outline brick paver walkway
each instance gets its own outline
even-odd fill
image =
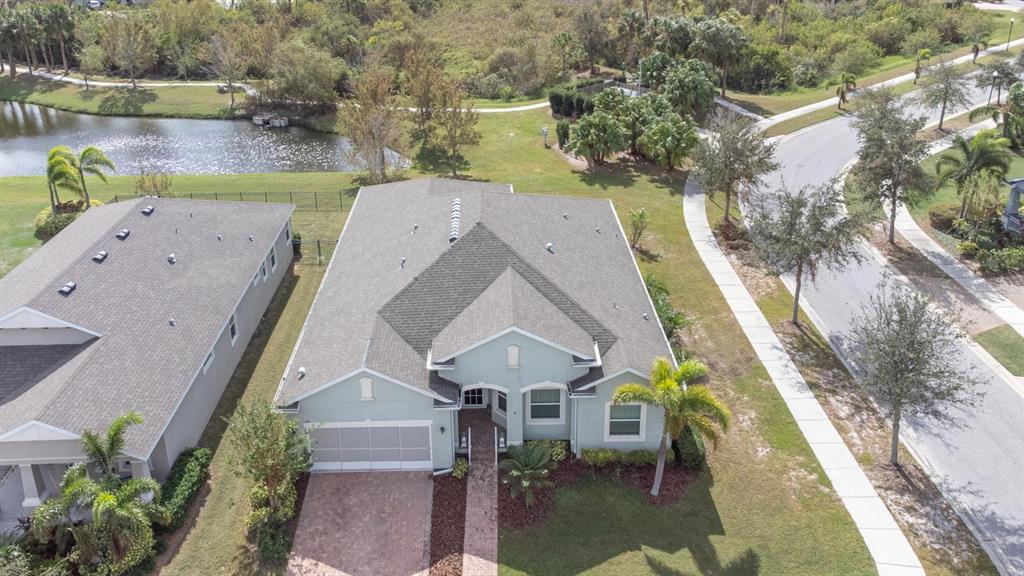
[[[339,576],[343,575],[402,576],[428,573],[429,559],[432,478],[428,472],[373,472],[369,473],[316,473],[311,476],[303,504],[287,569],[288,576]]]
[[[466,418],[469,411],[463,411],[460,415],[460,421],[465,420],[473,430],[472,465],[468,478],[463,563],[463,576],[495,576],[497,572],[497,523],[498,519],[497,504],[498,472],[495,463],[494,444],[494,425],[488,418]]]

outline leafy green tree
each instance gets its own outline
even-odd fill
[[[938,128],[942,131],[945,114],[949,111],[954,111],[970,106],[970,94],[965,73],[949,62],[941,62],[928,69],[921,86],[920,102],[929,109],[940,109]]]
[[[695,158],[695,169],[706,192],[711,196],[722,192],[725,196],[725,211],[722,222],[728,221],[731,217],[730,211],[733,194],[748,190],[760,184],[764,176],[777,169],[778,165],[774,157],[776,144],[767,142],[762,134],[746,119],[731,111],[720,109],[711,114],[707,129],[717,136],[701,140],[696,149]]]
[[[7,71],[11,79],[16,78],[16,71],[14,55],[19,43],[19,39],[18,20],[14,9],[0,5],[0,74],[3,74],[3,59],[6,54],[7,62]]]
[[[590,69],[591,73],[596,72],[597,61],[609,40],[609,33],[607,28],[596,10],[590,9],[585,9],[577,12],[574,21],[574,32]]]
[[[85,89],[89,90],[89,78],[103,71],[106,67],[106,54],[102,48],[96,44],[90,44],[85,46],[78,52],[77,56],[79,63],[79,68],[85,82]]]
[[[920,164],[928,155],[928,144],[917,137],[917,133],[925,126],[925,117],[912,115],[907,106],[891,89],[881,88],[869,91],[858,99],[860,105],[855,115],[854,125],[861,145],[858,154],[859,160],[852,170],[853,181],[863,200],[872,205],[882,204],[889,216],[888,242],[895,246],[894,225],[897,210],[901,204],[912,206],[935,191],[933,184]]]
[[[582,48],[574,36],[568,32],[562,32],[552,37],[552,51],[557,57],[560,69],[559,78],[564,80],[567,76],[568,71],[576,68],[582,58]]]
[[[206,67],[206,71],[212,76],[224,83],[230,96],[230,109],[234,110],[236,83],[242,79],[249,65],[249,55],[243,41],[244,37],[244,30],[237,25],[231,25],[223,28],[210,39],[207,48],[209,63]]]
[[[968,140],[959,134],[954,136],[952,147],[940,156],[935,167],[938,178],[938,186],[951,179],[956,185],[957,191],[961,198],[960,218],[964,218],[971,200],[968,196],[967,184],[974,176],[986,172],[1001,178],[1009,171],[1011,161],[1010,140],[1000,136],[996,129],[980,130]]]
[[[640,138],[639,145],[646,155],[668,170],[673,170],[680,160],[687,157],[697,147],[699,140],[695,127],[692,121],[675,113],[670,113],[661,116],[655,120],[651,121]]]
[[[252,514],[262,521],[273,523],[282,522],[293,516],[296,497],[295,484],[300,474],[312,466],[309,438],[298,426],[296,421],[276,411],[270,402],[256,400],[249,407],[239,406],[229,420],[229,438],[237,458],[231,461],[237,475],[246,477],[264,490],[267,503],[267,510],[254,510]]]
[[[461,153],[462,147],[466,145],[474,145],[479,143],[482,134],[476,128],[479,118],[479,113],[474,110],[471,102],[465,102],[465,91],[456,81],[448,80],[443,83],[439,96],[438,107],[434,114],[434,120],[440,129],[440,134],[443,140],[447,154],[447,161],[453,177],[457,175],[459,167],[465,164],[465,160]]]
[[[694,38],[690,51],[699,58],[718,68],[720,72],[720,77],[721,96],[724,98],[729,69],[737,62],[748,42],[740,27],[722,18],[714,18],[700,21],[696,24]]]
[[[998,59],[982,65],[981,70],[975,77],[975,83],[980,88],[989,88],[989,99],[988,104],[991,105],[991,94],[994,89],[996,92],[996,104],[998,105],[1001,101],[1001,94],[1004,89],[1009,90],[1012,85],[1018,81],[1017,73],[1013,65],[1009,59]]]
[[[948,414],[951,408],[975,406],[980,395],[973,392],[978,380],[962,364],[959,344],[964,334],[940,312],[927,297],[906,287],[896,286],[890,289],[883,285],[878,295],[874,296],[856,319],[852,333],[857,365],[862,373],[861,380],[876,399],[892,423],[890,462],[899,466],[898,455],[899,437],[903,415],[932,419],[940,423],[949,423],[956,420]]]
[[[629,241],[630,247],[635,250],[639,247],[643,235],[649,223],[649,213],[645,208],[630,209],[629,218],[629,224],[630,232]]]
[[[671,69],[675,66],[675,62],[673,58],[664,52],[656,51],[641,59],[638,64],[640,80],[641,85],[655,89],[659,89],[664,82],[666,76]]]
[[[792,324],[799,324],[798,312],[803,279],[806,274],[813,282],[820,267],[825,265],[834,270],[841,270],[851,262],[860,262],[860,254],[856,249],[863,226],[863,218],[848,213],[838,181],[833,180],[818,186],[807,186],[796,192],[785,189],[772,196],[770,206],[763,200],[755,204],[749,214],[749,229],[757,255],[771,273],[778,275],[793,272],[795,279],[794,299],[791,317]]]
[[[281,44],[275,49],[272,59],[271,74],[274,82],[273,91],[278,98],[303,106],[324,107],[333,105],[338,98],[334,88],[341,75],[341,66],[327,52],[298,40],[292,40]]]
[[[708,65],[700,61],[691,59],[681,61],[669,70],[660,91],[677,112],[683,115],[694,115],[703,114],[713,104],[715,95],[715,73]]]
[[[624,52],[623,57],[624,64],[626,69],[637,66],[639,60],[639,56],[643,49],[643,38],[646,31],[647,22],[642,12],[635,9],[628,9],[623,11],[616,23],[616,29],[618,36],[618,40],[622,43]]]
[[[653,363],[649,378],[649,384],[629,383],[618,386],[612,394],[613,405],[637,403],[659,408],[664,411],[664,426],[658,453],[658,459],[654,482],[650,494],[656,497],[659,492],[669,443],[687,427],[700,433],[717,446],[720,431],[727,432],[731,416],[729,409],[704,386],[687,384],[706,375],[706,366],[697,362],[688,362],[675,369],[666,358],[659,358]]]
[[[342,107],[341,122],[345,132],[351,143],[348,155],[353,162],[364,167],[372,183],[385,183],[392,175],[392,168],[398,169],[401,161],[393,151],[400,151],[404,145],[403,132],[404,112],[398,104],[393,93],[392,77],[389,71],[381,68],[374,68],[363,73],[362,77],[355,87],[352,103]]]
[[[594,111],[603,112],[617,118],[621,115],[622,109],[630,98],[624,93],[616,88],[606,88],[596,95],[593,99]]]
[[[570,153],[586,158],[588,162],[594,165],[604,164],[608,156],[624,150],[626,146],[627,132],[615,118],[604,112],[595,112],[581,118],[577,123],[568,143],[567,149]]]
[[[838,85],[835,91],[838,100],[836,108],[841,110],[843,105],[848,103],[848,99],[849,93],[856,89],[856,77],[853,73],[845,72],[839,75]]]
[[[549,479],[550,470],[556,466],[555,462],[551,460],[551,452],[546,446],[535,443],[527,443],[520,445],[512,445],[508,447],[507,457],[500,462],[499,466],[502,471],[502,483],[509,486],[511,496],[514,500],[522,493],[527,507],[532,507],[535,501],[534,490],[552,487],[554,483]]]
[[[103,25],[104,30],[102,43],[108,60],[129,76],[133,89],[137,87],[136,78],[150,70],[157,61],[157,39],[153,28],[143,11],[127,10],[108,14]]]
[[[101,478],[108,478],[117,474],[117,463],[125,443],[124,436],[125,432],[129,426],[142,424],[143,420],[139,413],[129,412],[116,417],[108,428],[105,434],[101,436],[90,430],[85,430],[81,436],[82,446],[89,463]]]

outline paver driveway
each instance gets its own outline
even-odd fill
[[[428,472],[374,472],[370,473],[316,473],[311,476],[300,515],[287,571],[290,576],[351,575],[402,576],[427,572],[429,565],[429,553],[432,479]]]

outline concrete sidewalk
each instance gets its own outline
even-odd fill
[[[991,311],[1005,321],[1019,334],[1024,336],[1024,311],[992,286],[985,280],[944,250],[941,246],[919,227],[905,206],[901,206],[897,213],[895,227],[898,232],[929,260],[968,291]],[[981,130],[994,127],[995,123],[991,119],[969,127],[958,133],[967,139]],[[931,144],[928,154],[935,154],[951,146],[954,135],[952,134]]]
[[[863,538],[880,576],[925,575],[924,570],[911,545],[807,385],[776,335],[718,245],[706,217],[704,194],[692,180],[687,183],[684,201],[685,225],[700,256],[725,298],[730,308],[771,378]]]

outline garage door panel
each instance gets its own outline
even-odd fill
[[[429,427],[421,426],[423,427],[405,427],[400,429],[401,439],[401,444],[402,448],[429,448]]]
[[[314,462],[339,461],[341,458],[341,450],[332,450],[312,449],[312,458]]]
[[[379,426],[370,428],[370,437],[371,447],[375,450],[378,448],[401,448],[401,443],[400,428],[396,426]]]
[[[343,427],[339,429],[340,431],[340,440],[342,449],[360,449],[369,448],[370,444],[370,429],[365,427],[354,428],[348,427]]]
[[[376,425],[365,426],[313,427],[308,431],[313,444],[314,470],[427,469],[432,468],[429,426],[417,425],[390,425],[386,422],[381,422]]]
[[[372,451],[372,459],[374,462],[389,461],[400,461],[402,456],[402,450],[398,448],[390,448],[380,449],[374,448]]]
[[[339,436],[338,429],[332,428],[311,429],[309,433],[313,447],[317,449],[339,449]]]
[[[341,460],[344,462],[361,462],[370,461],[371,457],[371,452],[369,448],[365,448],[361,449],[357,449],[341,450]]]
[[[407,462],[426,461],[430,461],[430,452],[429,448],[417,448],[413,449],[402,449],[402,460]]]

